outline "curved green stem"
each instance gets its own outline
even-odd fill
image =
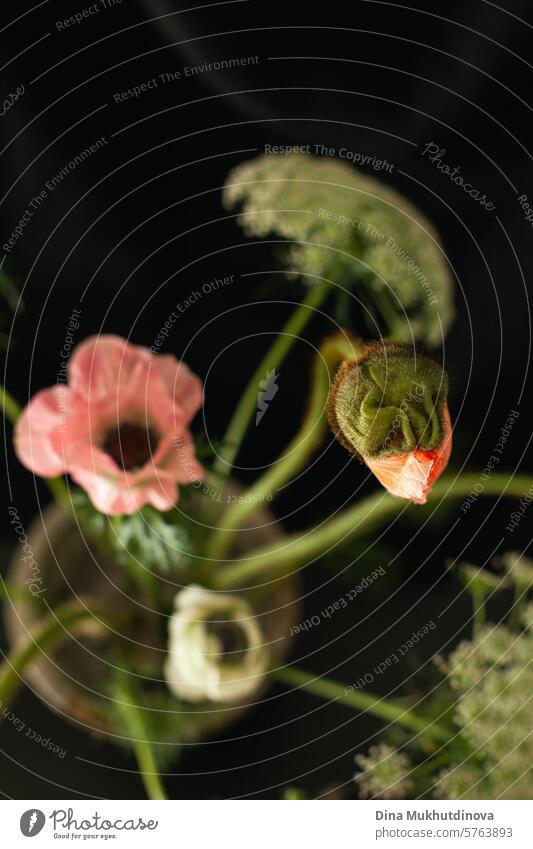
[[[259,382],[264,379],[266,374],[278,367],[289,352],[302,330],[312,317],[315,309],[325,300],[331,284],[326,279],[313,285],[306,296],[291,316],[279,334],[276,340],[255,371],[233,414],[223,439],[223,443],[213,467],[213,473],[226,477],[230,472],[251,419],[256,411]]]
[[[475,639],[479,635],[480,631],[486,620],[486,594],[483,590],[473,586],[470,591],[471,592],[473,608],[473,635]]]
[[[222,559],[231,547],[234,533],[257,508],[257,504],[275,498],[281,486],[291,479],[294,474],[302,468],[323,440],[327,425],[325,412],[333,373],[341,360],[355,357],[359,351],[359,343],[343,334],[339,334],[324,340],[313,361],[312,380],[308,407],[300,428],[283,453],[241,498],[224,512],[220,520],[220,526],[211,539],[208,553],[212,559]]]
[[[147,740],[137,739],[132,742],[140,772],[148,797],[153,800],[167,800],[168,798],[156,765],[152,749]]]
[[[513,603],[512,606],[508,621],[508,628],[512,630],[516,629],[520,622],[521,613],[523,609],[525,600],[527,600],[528,590],[523,587],[517,580],[514,585]]]
[[[386,699],[370,693],[352,688],[325,678],[319,678],[300,669],[288,667],[271,672],[271,677],[289,686],[302,689],[316,696],[331,701],[335,701],[362,712],[367,712],[383,720],[395,723],[408,730],[432,739],[436,743],[440,744],[449,742],[453,736],[453,732],[443,727],[433,720],[390,699]]]
[[[398,505],[398,500],[386,494],[379,492],[362,500],[352,507],[344,510],[338,516],[304,532],[291,535],[278,542],[250,552],[243,561],[225,567],[213,575],[212,584],[219,589],[245,585],[248,580],[257,578],[265,572],[269,581],[285,574],[303,563],[321,555],[331,548],[354,535],[363,535],[406,506],[404,502]]]
[[[23,409],[8,391],[4,387],[0,385],[0,397],[2,404],[2,412],[9,420],[14,425]]]
[[[8,656],[0,666],[0,705],[4,710],[8,707],[22,685],[24,672],[31,663],[41,654],[67,639],[77,630],[77,626],[83,626],[86,620],[94,621],[94,611],[77,601],[62,604],[40,624],[33,631],[25,644]],[[132,743],[136,754],[144,784],[151,799],[167,799],[161,784],[150,745],[143,737],[142,724],[138,709],[133,704],[121,704],[127,723],[134,732]]]
[[[282,541],[249,553],[246,560],[230,565],[214,574],[211,582],[218,590],[236,586],[243,586],[245,582],[266,573],[269,580],[284,576],[303,563],[323,554],[329,549],[351,537],[365,535],[393,516],[405,510],[419,510],[424,508],[409,504],[403,499],[392,496],[380,490],[317,527],[288,537]],[[485,484],[480,496],[495,496],[522,497],[533,484],[533,477],[524,475],[509,476],[504,473],[496,473]],[[467,497],[480,481],[480,472],[473,472],[453,479],[448,475],[436,482],[428,499],[429,508],[441,497]]]
[[[122,717],[130,737],[130,741],[136,757],[140,774],[149,799],[156,800],[168,800],[157,766],[156,761],[152,747],[147,738],[147,732],[143,718],[142,711],[135,702],[133,695],[124,678],[117,690],[117,699],[116,706]]]
[[[63,603],[56,609],[55,614],[51,614],[34,630],[26,643],[7,657],[0,667],[0,703],[5,709],[17,693],[23,682],[23,674],[28,665],[42,653],[71,635],[71,629],[94,617],[94,612],[76,601]]]
[[[75,515],[75,511],[67,485],[63,477],[58,477],[56,478],[48,478],[44,479],[45,483],[55,500],[59,504],[67,511]]]

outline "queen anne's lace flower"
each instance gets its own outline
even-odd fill
[[[397,750],[384,742],[370,748],[367,755],[356,755],[355,761],[361,772],[356,773],[354,778],[358,786],[361,797],[377,799],[402,799],[408,797],[414,787],[413,782],[408,774],[411,768],[410,759],[406,754]]]
[[[381,798],[403,798],[408,795],[452,799],[531,799],[533,771],[533,734],[531,730],[531,701],[533,690],[533,604],[529,604],[521,613],[522,632],[503,626],[486,625],[479,628],[472,640],[462,642],[444,662],[441,658],[438,665],[446,675],[446,679],[436,695],[435,711],[451,720],[449,745],[450,765],[443,769],[432,770],[426,751],[421,753],[422,771],[419,776],[407,756],[386,744],[371,748],[368,755],[358,755],[356,761],[363,771],[355,777],[363,796]],[[521,568],[523,581],[526,570],[533,574],[533,563],[522,558]],[[407,743],[414,761],[419,740],[411,738]]]
[[[533,735],[531,731],[531,698],[533,691],[533,636],[530,630],[519,634],[505,627],[483,626],[473,641],[463,643],[449,656],[447,664],[449,682],[456,696],[454,719],[461,728],[461,736],[473,753],[439,775],[437,789],[438,796],[451,799],[510,799],[531,798],[531,782],[533,775]],[[522,619],[527,626],[532,622],[533,606],[528,606]]]
[[[453,318],[453,284],[437,235],[428,220],[400,194],[351,166],[331,159],[299,154],[285,156],[268,154],[238,166],[229,175],[224,192],[224,204],[229,208],[243,204],[239,221],[249,235],[263,237],[273,233],[288,241],[288,266],[312,283],[323,276],[349,289],[359,285],[364,296],[369,294],[386,322],[389,334],[406,342],[414,338],[431,345],[439,343]]]

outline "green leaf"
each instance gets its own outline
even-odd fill
[[[172,570],[185,570],[189,564],[192,552],[190,534],[174,511],[167,513],[162,513],[150,506],[143,507],[139,512],[131,515],[110,518],[97,511],[82,490],[73,494],[74,508],[85,526],[91,530],[94,536],[102,541],[108,553],[122,565],[130,567],[136,563],[140,569],[152,572],[166,573]]]

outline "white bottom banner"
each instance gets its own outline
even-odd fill
[[[533,801],[449,802],[410,802],[338,801],[333,805],[318,801],[301,801],[291,804],[285,801],[86,801],[9,801],[2,804],[2,845],[7,849],[28,844],[29,839],[35,838],[35,848],[61,845],[64,841],[100,845],[104,840],[108,845],[156,847],[215,847],[219,849],[267,849],[300,846],[311,849],[335,846],[365,849],[371,845],[394,847],[456,847],[518,847],[522,849],[533,847],[531,820]]]

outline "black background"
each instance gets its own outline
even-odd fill
[[[532,403],[525,391],[530,351],[529,283],[533,256],[533,234],[516,198],[524,192],[533,198],[531,159],[532,18],[530,4],[474,2],[422,3],[365,2],[320,4],[233,2],[199,6],[188,12],[177,3],[124,0],[61,32],[55,25],[85,5],[51,1],[37,6],[8,4],[3,10],[1,97],[25,84],[25,95],[1,119],[0,240],[3,245],[34,194],[74,156],[102,135],[109,142],[51,192],[4,263],[24,289],[25,312],[17,314],[7,360],[6,385],[21,402],[55,380],[68,315],[82,305],[80,336],[112,331],[149,346],[175,304],[207,281],[235,273],[235,284],[203,299],[182,316],[166,346],[207,380],[206,420],[209,437],[219,439],[268,335],[279,329],[304,289],[280,280],[274,246],[247,239],[221,206],[221,190],[230,167],[263,151],[265,144],[322,144],[367,153],[394,163],[393,172],[380,177],[415,202],[437,226],[455,275],[457,316],[442,352],[452,379],[451,406],[455,427],[454,468],[483,468],[511,409],[521,413],[505,452],[502,469],[524,468]],[[419,534],[389,571],[389,590],[400,590],[372,616],[385,591],[365,594],[358,611],[348,610],[294,646],[308,668],[350,682],[452,601],[436,632],[420,647],[420,660],[468,633],[469,604],[451,578],[444,576],[444,559],[457,556],[483,564],[503,536],[513,502],[476,504],[440,546],[459,509]],[[201,745],[184,756],[166,783],[172,797],[279,796],[281,786],[294,782],[315,795],[350,780],[354,755],[380,727],[376,721],[280,688],[220,742]],[[64,761],[26,740],[5,722],[0,729],[0,791],[10,798],[143,797],[132,759],[66,725],[26,690],[14,706],[19,717],[69,750]],[[271,461],[294,432],[304,403],[310,348],[301,341],[283,367],[279,395],[263,432],[250,435],[239,458],[241,480],[253,480],[252,466]],[[343,450],[333,445],[300,486],[290,487],[276,508],[294,530],[335,509],[362,483],[364,473],[354,462],[344,468],[334,487],[321,488],[346,464]],[[226,58],[258,55],[258,64],[183,78],[119,104],[112,95],[167,72]],[[331,581],[347,560],[314,566],[306,576],[306,611],[310,615],[337,598],[350,575]],[[7,450],[13,501],[27,524],[48,496]],[[464,193],[420,154],[429,141],[445,149],[445,158],[496,205],[492,213]],[[381,557],[405,545],[408,523],[388,530]],[[326,318],[315,318],[307,334],[314,344],[331,328]],[[499,550],[528,545],[528,520]],[[391,690],[411,672],[406,668],[389,674],[382,691]],[[9,528],[3,538],[3,571],[15,541]],[[298,508],[308,490],[317,495],[304,512]],[[352,576],[366,574],[364,563]]]

